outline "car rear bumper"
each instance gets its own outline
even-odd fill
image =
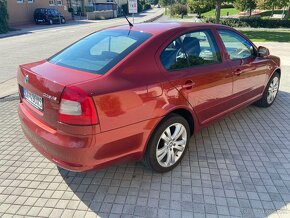
[[[117,129],[96,134],[86,135],[68,134],[51,128],[34,117],[25,107],[22,102],[19,105],[18,112],[24,134],[33,146],[44,156],[59,166],[66,169],[79,172],[106,167],[121,162],[127,162],[131,160],[135,161],[141,159],[145,150],[145,146],[152,130],[157,124],[161,118],[157,118],[141,122]]]

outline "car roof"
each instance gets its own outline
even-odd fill
[[[131,29],[133,31],[143,31],[149,33],[153,35],[157,35],[174,29],[185,29],[193,27],[197,27],[198,28],[203,27],[207,27],[207,28],[215,26],[217,27],[217,26],[221,27],[221,26],[225,27],[225,26],[217,24],[207,23],[186,22],[172,22],[160,23],[156,22],[158,23],[144,23],[134,24],[133,28],[132,26]],[[121,25],[123,26],[119,26],[111,28],[109,29],[124,29],[128,30],[130,28],[129,25]]]

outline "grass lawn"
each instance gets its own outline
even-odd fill
[[[242,33],[250,39],[255,42],[268,42],[272,41],[277,42],[290,42],[290,30],[288,31],[278,30],[280,31],[275,31],[257,30],[241,30]]]
[[[239,13],[240,11],[234,8],[223,8],[225,9],[221,9],[221,16],[227,16],[227,12],[229,12],[229,15],[235,15]],[[215,17],[215,9],[212,9],[212,10],[202,14],[201,15],[206,18],[211,17]]]

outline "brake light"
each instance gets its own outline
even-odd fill
[[[76,125],[90,125],[97,124],[98,122],[96,111],[94,103],[92,99],[86,92],[79,88],[75,87],[66,87],[62,95],[59,112],[59,122]]]

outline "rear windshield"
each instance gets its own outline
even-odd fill
[[[45,13],[46,9],[37,9],[36,8],[35,13]]]
[[[57,54],[49,59],[49,62],[54,64],[59,65],[70,68],[84,71],[96,74],[104,74],[131,52],[149,38],[151,34],[142,32],[123,30],[105,30],[93,34],[81,40]]]

